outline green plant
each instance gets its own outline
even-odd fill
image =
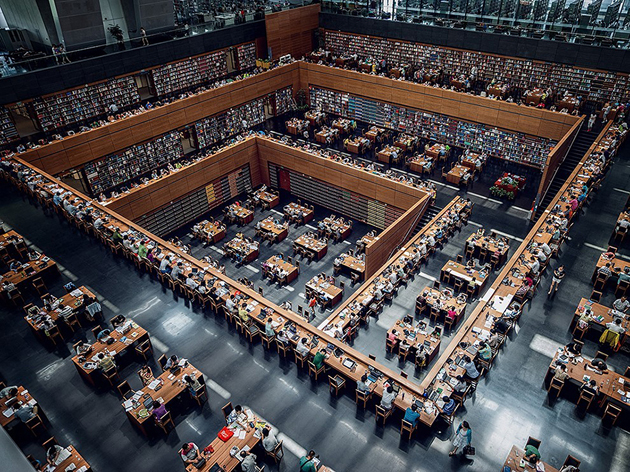
[[[507,193],[506,191],[506,195],[508,199],[509,200],[514,200],[515,196],[514,192],[510,191],[508,191]]]

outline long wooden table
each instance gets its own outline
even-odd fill
[[[350,234],[351,230],[350,224],[346,222],[340,223],[340,221],[331,217],[327,217],[322,221],[325,227],[326,232],[329,237],[333,235],[338,231],[340,235],[340,239],[343,240],[347,238]]]
[[[76,449],[73,445],[69,445],[64,449],[71,454],[69,456],[58,464],[56,466],[54,470],[56,472],[65,472],[69,467],[74,466],[74,471],[88,472],[92,470],[89,464],[81,455]]]
[[[24,286],[24,284],[32,282],[36,277],[41,277],[50,270],[58,270],[57,263],[43,254],[40,254],[40,256],[37,260],[31,261],[26,261],[22,263],[22,267],[16,271],[9,271],[1,276],[0,281],[14,284],[15,286],[19,288]]]
[[[288,274],[278,281],[282,284],[288,284],[297,278],[299,271],[297,267],[285,260],[278,257],[274,255],[267,260],[265,264],[267,268],[263,267],[263,274],[266,278],[272,269],[277,268],[286,272]]]
[[[362,154],[371,147],[372,143],[370,140],[364,137],[356,137],[353,139],[347,139],[344,143],[346,148],[348,152],[358,154]]]
[[[508,467],[514,472],[534,472],[534,468],[533,468],[527,464],[524,467],[520,465],[524,457],[524,449],[520,447],[514,445],[511,450],[506,459],[504,464],[504,468]],[[560,470],[544,462],[543,463],[545,472],[558,472]],[[504,470],[501,468],[501,472]]]
[[[400,134],[396,139],[394,143],[395,146],[402,149],[405,152],[411,152],[416,149],[419,142],[419,138],[417,136],[405,134]]]
[[[0,249],[6,249],[8,254],[12,257],[17,260],[22,259],[22,255],[27,249],[26,243],[21,235],[14,230],[10,230],[0,235]]]
[[[324,126],[315,133],[315,137],[316,141],[322,144],[329,144],[333,142],[339,138],[339,130],[336,128],[332,128]]]
[[[459,300],[457,296],[449,296],[439,290],[432,287],[425,287],[420,295],[416,298],[416,314],[424,314],[424,312],[432,307],[440,309],[441,319],[447,315],[447,310],[452,308],[456,313],[455,324],[459,323],[465,314],[467,303]]]
[[[227,207],[228,214],[232,209],[236,215],[237,219],[241,225],[245,225],[249,223],[253,220],[254,213],[255,212],[251,210],[240,205],[233,203]]]
[[[299,247],[313,255],[315,260],[319,260],[324,257],[327,252],[328,247],[327,242],[321,239],[303,234],[294,240],[294,247]]]
[[[433,158],[437,161],[442,160],[447,160],[451,151],[447,151],[446,146],[443,144],[436,143],[431,146],[425,150],[425,154],[429,157]],[[444,151],[444,155],[440,154]]]
[[[254,192],[254,196],[259,199],[259,201],[265,202],[269,207],[269,208],[273,208],[279,204],[280,200],[279,195],[272,193],[267,190],[258,189]]]
[[[67,313],[60,307],[70,308],[70,312],[67,314],[76,312],[79,308],[83,307],[84,297],[87,296],[91,298],[95,298],[94,294],[85,286],[81,286],[71,292],[65,294],[61,297],[51,306],[51,310],[47,310],[44,308],[38,309],[38,312],[42,312],[49,317],[56,325],[60,316],[62,317]],[[34,332],[40,339],[44,339],[47,336],[42,331],[42,323],[38,321],[39,316],[26,315],[24,318]]]
[[[97,366],[98,362],[97,355],[100,353],[108,354],[112,356],[117,360],[125,353],[130,351],[137,345],[149,338],[148,332],[143,328],[133,321],[128,321],[124,324],[130,323],[131,329],[124,334],[122,327],[112,329],[109,336],[115,341],[111,344],[101,341],[95,341],[92,345],[92,349],[87,355],[75,355],[72,360],[77,370],[81,376],[91,384],[95,384],[95,377],[100,371]],[[86,358],[82,362],[80,358]]]
[[[424,154],[423,154],[412,157],[409,161],[408,164],[410,170],[417,172],[421,174],[428,174],[432,172],[435,167],[436,163],[436,159],[434,157],[430,157]]]
[[[288,226],[284,226],[283,224],[278,225],[277,226],[272,215],[259,222],[259,230],[268,235],[272,235],[274,243],[280,242],[285,239],[288,235]]]
[[[239,237],[235,237],[224,245],[224,253],[228,254],[233,253],[240,254],[242,263],[248,263],[254,260],[258,257],[259,253],[259,248],[257,245],[256,248],[251,247],[250,243]]]
[[[585,298],[582,298],[574,314],[572,325],[576,323],[587,307],[590,309],[590,315],[588,321],[589,329],[595,327],[599,332],[603,332],[606,328],[606,324],[614,321],[613,309],[601,304],[592,301]],[[624,315],[621,325],[627,331],[620,335],[620,343],[623,344],[628,341],[628,329],[630,329],[630,322]]]
[[[377,157],[378,161],[388,164],[396,163],[392,161],[397,161],[402,158],[403,153],[404,153],[403,149],[395,146],[387,145],[377,153]],[[396,153],[396,157],[392,158],[392,153]]]
[[[355,257],[348,254],[343,254],[338,257],[341,259],[340,267],[351,273],[358,274],[359,280],[363,280],[365,275],[365,262]]]
[[[134,397],[130,400],[125,401],[122,405],[126,412],[127,416],[131,423],[137,427],[145,436],[149,435],[148,425],[153,423],[153,416],[151,412],[153,400],[158,400],[167,407],[177,398],[188,389],[188,385],[183,379],[184,375],[194,376],[203,386],[204,382],[203,374],[188,362],[185,367],[180,367],[176,373],[172,373],[171,370],[166,370],[161,374],[150,384],[135,392]],[[151,398],[150,408],[147,408],[144,404],[145,400],[148,404]],[[151,388],[154,382],[158,386],[156,390]],[[145,415],[144,410],[147,410]]]
[[[9,401],[9,397],[0,398],[0,424],[3,428],[7,428],[13,421],[17,419],[14,414],[15,408],[13,407],[21,406],[21,404],[29,404],[33,406],[37,405],[37,402],[23,386],[18,386],[18,392],[17,397],[18,403],[16,403],[11,406],[7,406],[7,402]]]
[[[506,261],[509,249],[509,245],[504,243],[500,238],[495,239],[488,235],[481,235],[474,231],[467,239],[465,245],[465,249],[472,245],[473,249],[473,256],[479,257],[481,249],[486,249],[489,255],[497,253],[500,255],[499,260],[500,262],[499,267],[503,265]]]
[[[471,170],[467,167],[460,164],[457,164],[447,173],[446,180],[451,183],[455,185],[460,185],[464,179],[466,175],[470,176]]]
[[[285,123],[286,127],[288,133],[295,135],[300,135],[304,130],[308,130],[309,126],[309,122],[305,120],[301,120],[296,118],[293,118]]]
[[[463,280],[467,285],[474,277],[475,281],[475,295],[479,294],[487,282],[490,275],[484,272],[483,273],[476,269],[469,269],[465,265],[451,260],[446,263],[441,270],[440,280],[446,280],[447,275]]]
[[[218,221],[211,222],[207,220],[205,220],[198,223],[199,231],[193,231],[193,235],[199,239],[208,243],[216,243],[225,238],[226,234],[226,228],[224,224]]]
[[[310,222],[314,216],[314,210],[298,204],[294,202],[292,202],[284,206],[284,217],[296,223],[299,219],[294,215],[298,214],[303,216],[303,224]]]
[[[425,323],[421,322],[417,323],[415,327],[400,320],[399,320],[387,331],[386,339],[389,338],[390,333],[393,333],[399,343],[404,342],[408,345],[411,352],[414,356],[420,346],[423,346],[427,357],[426,362],[427,366],[435,358],[440,349],[441,338],[433,334],[434,330],[428,327]]]
[[[249,426],[247,430],[236,428],[229,428],[234,431],[234,435],[225,442],[217,437],[208,445],[214,450],[211,453],[200,451],[201,455],[206,458],[206,463],[200,468],[196,468],[193,464],[186,466],[188,472],[209,472],[215,465],[219,465],[223,471],[229,472],[240,469],[241,462],[237,455],[233,457],[230,453],[233,447],[237,447],[240,451],[244,449],[249,450],[253,449],[262,439],[260,428],[263,424],[259,418],[255,416],[248,416],[248,421],[254,423],[254,427]],[[244,438],[239,436],[239,432],[244,432]]]
[[[310,294],[315,294],[319,303],[324,306],[326,306],[331,308],[341,301],[343,290],[339,287],[332,283],[327,282],[326,280],[320,277],[315,283],[312,278],[305,285],[305,292],[308,298]]]

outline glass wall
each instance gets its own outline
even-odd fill
[[[630,0],[412,0],[346,1],[335,0],[323,2],[323,9],[334,12],[427,24],[431,24],[524,36],[620,47],[627,47],[630,34]]]

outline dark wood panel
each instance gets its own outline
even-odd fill
[[[314,49],[313,44],[313,33],[319,26],[319,20],[320,4],[314,4],[307,6],[265,15],[265,21],[267,37],[267,43],[272,53],[272,57],[274,60],[286,54],[290,54],[295,58],[299,58]]]

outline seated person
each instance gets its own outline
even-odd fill
[[[309,339],[305,338],[301,338],[296,347],[296,352],[298,352],[302,357],[306,357],[310,352],[310,348],[307,344]]]
[[[145,366],[142,366],[138,373],[140,377],[142,382],[145,386],[151,383],[155,378],[152,372],[152,369],[147,365],[143,365]]]
[[[83,341],[80,341],[76,344],[75,349],[75,353],[78,355],[83,355],[88,353],[91,351],[92,347],[90,344]]]
[[[162,421],[161,420],[168,412],[165,405],[162,403],[156,400],[154,400],[152,406],[152,414],[155,418],[158,421]]]
[[[21,422],[26,423],[37,415],[38,411],[38,406],[36,405],[32,406],[27,403],[22,405],[19,409],[15,410],[14,414],[16,418],[18,418]]]
[[[380,401],[380,406],[384,408],[386,410],[391,410],[393,406],[393,403],[396,397],[396,392],[395,394],[392,385],[388,385],[386,389],[383,393],[381,403]]]
[[[312,361],[316,368],[318,370],[322,368],[324,364],[324,362],[326,358],[326,353],[325,349],[321,349],[320,351],[316,353]]]
[[[554,378],[560,381],[564,381],[567,379],[568,375],[567,371],[566,366],[565,364],[559,364],[554,370],[554,374],[553,378]]]
[[[177,366],[179,362],[179,359],[177,355],[172,355],[166,362],[163,369],[167,370]]]
[[[480,341],[479,349],[477,353],[480,359],[487,361],[491,359],[492,357],[492,350],[489,345],[482,341],[481,343]]]
[[[47,464],[51,465],[52,466],[56,466],[56,463],[58,458],[60,454],[64,449],[64,448],[56,444],[47,449],[46,458]]]
[[[241,464],[241,468],[243,472],[256,472],[257,468],[256,461],[257,456],[248,451],[241,451],[240,454],[242,458]]]
[[[97,357],[98,361],[98,366],[101,371],[106,372],[117,367],[113,358],[110,354],[99,353]]]
[[[536,463],[541,457],[540,453],[536,447],[530,444],[529,444],[525,447],[524,454],[524,459],[531,463]]]
[[[465,392],[468,386],[468,384],[467,384],[462,376],[458,375],[456,378],[457,382],[453,387],[453,391],[457,393],[461,393]]]
[[[480,374],[476,366],[469,356],[464,356],[464,365],[463,367],[465,371],[465,378],[472,380],[477,380]]]
[[[123,325],[125,323],[126,319],[124,315],[117,315],[111,319],[111,323],[114,328],[116,328]]]
[[[262,429],[262,437],[263,437],[262,441],[263,447],[266,451],[272,453],[275,449],[279,443],[275,435],[268,426]],[[281,448],[278,452],[278,454],[281,454]]]
[[[226,420],[228,425],[229,426],[233,424],[240,425],[243,429],[247,429],[247,417],[243,410],[241,405],[236,405],[232,411],[229,414]]]
[[[196,444],[191,442],[192,443],[184,443],[181,448],[179,452],[180,456],[184,463],[184,464],[189,465],[194,464],[199,461],[202,457]]]
[[[363,374],[361,378],[357,383],[357,390],[358,390],[364,393],[369,393],[371,390],[369,386],[367,384],[368,379],[368,375],[367,374]]]
[[[404,417],[404,421],[406,421],[410,423],[415,427],[417,426],[418,420],[421,414],[417,412],[417,406],[414,402],[410,407],[406,409]]]
[[[103,342],[105,342],[106,338],[108,338],[111,333],[111,330],[106,328],[106,329],[101,330],[96,337],[98,341]]]
[[[568,352],[577,356],[581,356],[582,344],[577,342],[573,342],[568,344],[565,347]]]
[[[444,407],[443,405],[442,410],[443,414],[447,416],[451,416],[454,412],[456,408],[456,401],[452,398],[450,398],[446,395],[442,397],[442,401],[444,402]]]

